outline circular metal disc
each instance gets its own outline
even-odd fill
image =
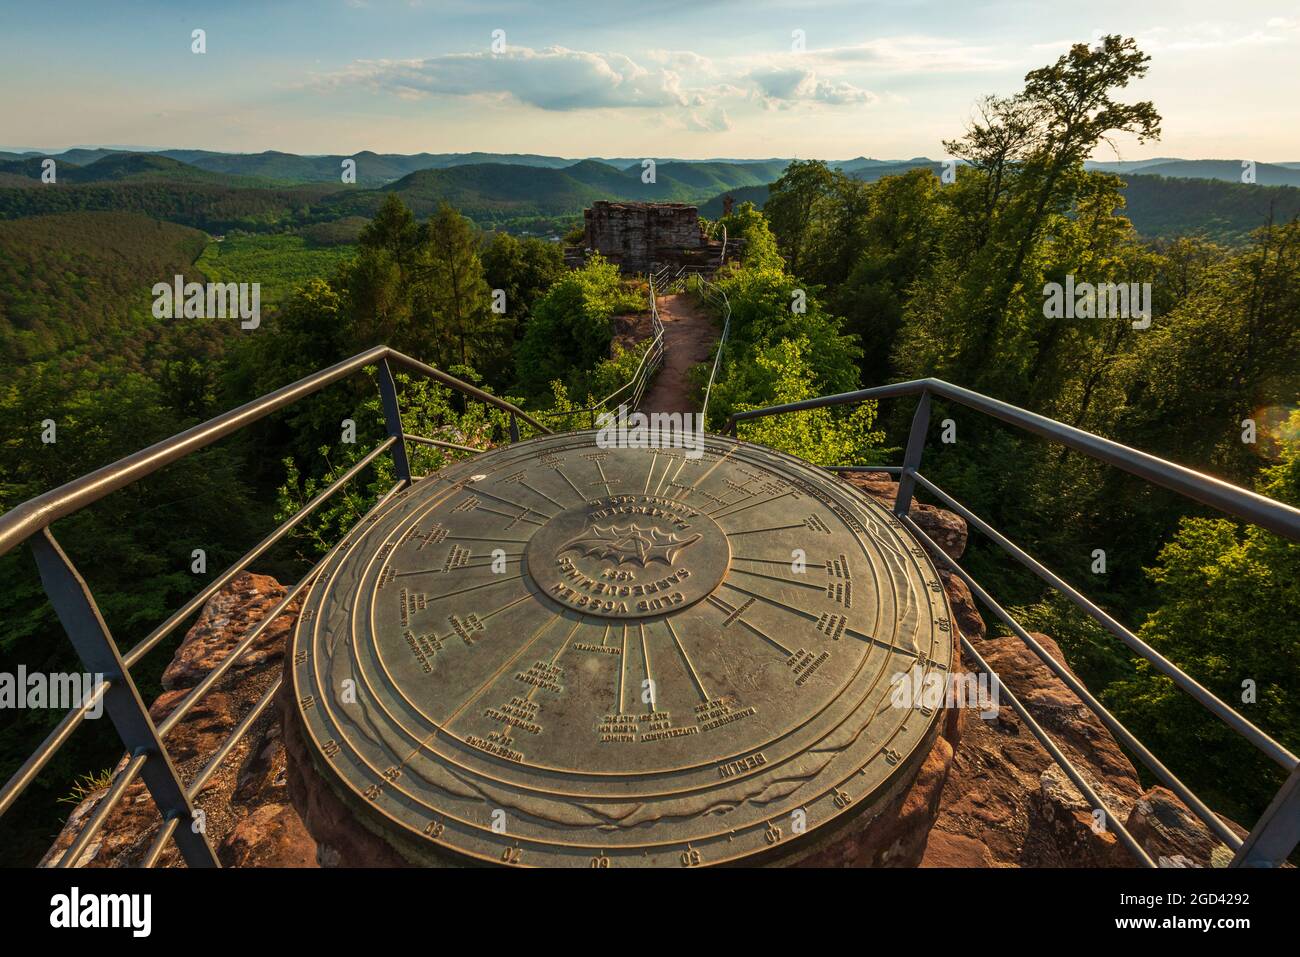
[[[339,545],[312,586],[295,633],[293,672],[298,707],[320,770],[366,824],[412,861],[443,861],[448,851],[480,860],[520,865],[710,865],[783,849],[877,802],[928,748],[938,713],[932,708],[895,706],[896,675],[932,681],[951,666],[950,612],[934,566],[891,513],[819,469],[762,447],[710,435],[694,458],[683,449],[597,449],[593,431],[538,438],[485,453],[413,485]]]

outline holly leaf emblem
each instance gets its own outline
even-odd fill
[[[578,550],[585,556],[614,559],[619,564],[633,562],[645,567],[652,561],[660,561],[668,565],[673,564],[677,553],[700,539],[699,533],[684,540],[672,533],[665,533],[653,527],[643,529],[634,523],[623,527],[615,525],[603,526],[593,524],[580,535],[564,545],[560,551]]]

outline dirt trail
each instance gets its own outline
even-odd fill
[[[664,363],[643,397],[639,410],[645,412],[698,412],[698,401],[695,388],[686,373],[695,364],[706,361],[719,335],[718,328],[709,312],[687,293],[658,296],[658,312],[664,327]]]

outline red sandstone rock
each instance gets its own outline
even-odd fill
[[[1171,792],[1159,785],[1145,792],[1136,803],[1126,822],[1127,829],[1148,854],[1162,867],[1225,867],[1232,860],[1233,852]],[[1239,837],[1246,838],[1246,830],[1224,817],[1223,822]]]
[[[256,624],[262,620],[286,594],[286,589],[270,576],[242,573],[227,586],[209,599],[198,620],[188,633],[162,677],[163,688],[170,689],[193,686],[222,661]],[[289,610],[294,613],[284,615],[266,629],[241,656],[234,669],[243,671],[278,662],[284,652],[285,642],[296,618],[297,602]]]
[[[964,552],[968,534],[965,520],[955,514],[932,505],[919,503],[914,498],[909,509],[909,516],[947,555],[958,560]],[[897,482],[884,472],[841,472],[838,477],[874,499],[887,508],[892,510],[897,494]]]
[[[201,791],[195,806],[204,812],[207,835],[223,863],[239,866],[310,866],[315,858],[315,845],[290,806],[285,778],[285,759],[276,712],[271,708],[259,718]],[[298,611],[296,603],[264,632],[232,669],[185,715],[165,740],[183,782],[192,780],[279,674],[286,639]],[[149,710],[155,723],[167,717],[189,694],[191,689],[284,597],[285,589],[271,577],[245,574],[212,597],[183,641],[167,673],[172,688],[158,697]],[[134,782],[78,862],[78,866],[131,866],[140,863],[162,821],[142,782]],[[87,796],[72,812],[41,865],[55,864],[80,833],[108,791],[103,789]],[[173,843],[160,858],[160,866],[175,866],[181,862]]]
[[[258,806],[236,824],[219,849],[219,857],[224,867],[316,867],[315,844],[292,805],[271,803]]]
[[[1091,807],[1008,705],[986,720],[976,709],[951,708],[912,782],[904,782],[882,812],[800,855],[800,866],[1131,866],[1131,860],[1112,832],[1095,829]],[[358,825],[352,813],[313,771],[284,685],[272,706],[214,777],[197,802],[208,818],[208,835],[223,863],[230,866],[405,865],[394,851]],[[957,626],[1053,737],[1147,852],[1164,866],[1220,866],[1231,857],[1227,849],[1170,793],[1159,787],[1143,792],[1128,761],[1106,729],[1033,652],[1014,637],[988,637],[969,590],[955,577],[941,572]],[[295,606],[271,626],[242,660],[167,738],[184,780],[193,776],[281,670],[285,640],[297,611]],[[284,596],[282,585],[264,576],[245,575],[211,599],[168,670],[173,684],[150,709],[156,722],[172,712],[193,685]],[[161,820],[141,783],[136,782],[78,863],[82,867],[138,863]],[[89,819],[107,790],[100,790],[77,805],[42,864],[55,863]],[[930,518],[933,527],[952,529],[947,546],[959,555],[966,535],[958,517]],[[892,481],[867,480],[865,491],[892,501]],[[1057,661],[1064,661],[1059,648],[1047,635],[1035,637]],[[174,846],[161,859],[164,866],[179,863]]]

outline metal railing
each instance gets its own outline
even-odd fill
[[[549,420],[568,417],[586,415],[590,427],[595,428],[598,414],[627,399],[630,411],[635,411],[639,406],[650,380],[662,365],[664,354],[664,328],[657,309],[656,279],[664,271],[662,269],[647,275],[651,321],[651,336],[642,342],[648,342],[635,371],[628,381],[601,399],[586,407],[563,410],[547,410],[536,413]]]
[[[710,371],[710,375],[704,390],[700,413],[704,417],[703,421],[707,423],[707,411],[713,387],[720,369],[723,353],[729,337],[731,314],[731,308],[724,290],[707,276],[714,270],[700,266],[681,266],[674,273],[666,264],[654,273],[652,278],[660,288],[686,292],[694,285],[696,293],[722,316],[723,327]],[[725,224],[722,228],[723,240],[721,263],[725,264],[727,235]]]
[[[544,434],[552,431],[511,403],[382,345],[336,364],[33,499],[0,516],[0,556],[29,541],[47,595],[86,670],[104,677],[89,700],[70,711],[0,790],[0,816],[10,808],[92,711],[102,704],[126,749],[126,759],[85,825],[59,859],[58,867],[75,866],[134,782],[141,779],[164,820],[141,862],[152,867],[172,840],[189,866],[220,866],[202,830],[193,826],[195,797],[266,710],[281,684],[278,677],[186,786],[166,750],[166,737],[304,591],[333,551],[313,567],[162,720],[154,724],[130,670],[207,601],[377,459],[391,453],[397,481],[359,521],[364,522],[413,481],[407,443],[471,453],[483,450],[404,431],[393,367],[423,375],[509,414],[510,441],[518,441],[520,419]],[[1219,838],[1234,851],[1233,865],[1280,865],[1300,841],[1300,763],[1296,756],[1173,664],[1077,590],[919,472],[933,397],[955,402],[1088,455],[1156,484],[1300,542],[1300,510],[1109,440],[936,379],[925,379],[735,413],[723,431],[735,435],[740,422],[763,416],[905,396],[919,396],[902,466],[840,466],[839,471],[883,471],[900,477],[893,514],[1085,703],[1111,732]],[[120,652],[88,586],[50,531],[51,524],[225,437],[369,366],[375,366],[388,436],[126,653]],[[947,556],[908,514],[918,484],[1083,610],[1287,772],[1288,778],[1244,841],[1167,768],[957,562]],[[1108,825],[1142,865],[1155,864],[1099,797],[1093,787],[962,634],[963,651],[992,678],[1031,731],[1093,807],[1105,810]]]
[[[407,442],[469,453],[483,450],[404,432],[393,367],[426,377],[508,413],[510,441],[518,441],[520,419],[544,434],[552,431],[511,403],[387,347],[379,346],[322,370],[30,500],[0,516],[0,556],[29,541],[47,597],[87,672],[103,677],[90,698],[69,712],[0,790],[0,816],[12,806],[88,716],[102,704],[124,746],[127,758],[87,822],[58,860],[57,867],[74,867],[134,782],[141,779],[164,820],[141,862],[152,867],[173,838],[187,866],[220,866],[202,829],[193,825],[195,797],[270,704],[282,681],[279,676],[188,784],[183,784],[164,740],[261,635],[302,594],[329,555],[316,564],[161,721],[154,724],[130,670],[205,603],[385,452],[391,454],[397,481],[358,522],[365,521],[412,481]],[[180,459],[367,367],[374,365],[388,436],[125,654],[120,651],[85,580],[53,536],[50,525]]]
[[[837,466],[832,471],[886,472],[899,478],[893,514],[1083,701],[1102,723],[1233,852],[1232,866],[1280,866],[1300,841],[1300,759],[1179,668],[1079,591],[919,472],[928,430],[932,397],[954,402],[1062,445],[1294,541],[1300,541],[1300,509],[1087,432],[938,379],[928,378],[739,412],[729,417],[723,432],[735,436],[740,422],[760,417],[882,399],[919,396],[901,466]],[[918,484],[1091,617],[1285,771],[1287,778],[1244,841],[1163,764],[955,560],[948,556],[913,520],[908,511]],[[960,635],[963,650],[995,683],[1046,750],[1090,803],[1105,813],[1107,825],[1141,865],[1156,865],[1100,798],[1094,789],[990,667],[967,637]]]
[[[717,347],[709,378],[705,388],[700,411],[703,422],[707,423],[708,406],[729,336],[731,319],[731,309],[728,298],[721,286],[702,276],[697,274],[696,279],[701,297],[721,314],[723,321],[723,329]],[[724,232],[724,250],[725,248],[725,230]]]

